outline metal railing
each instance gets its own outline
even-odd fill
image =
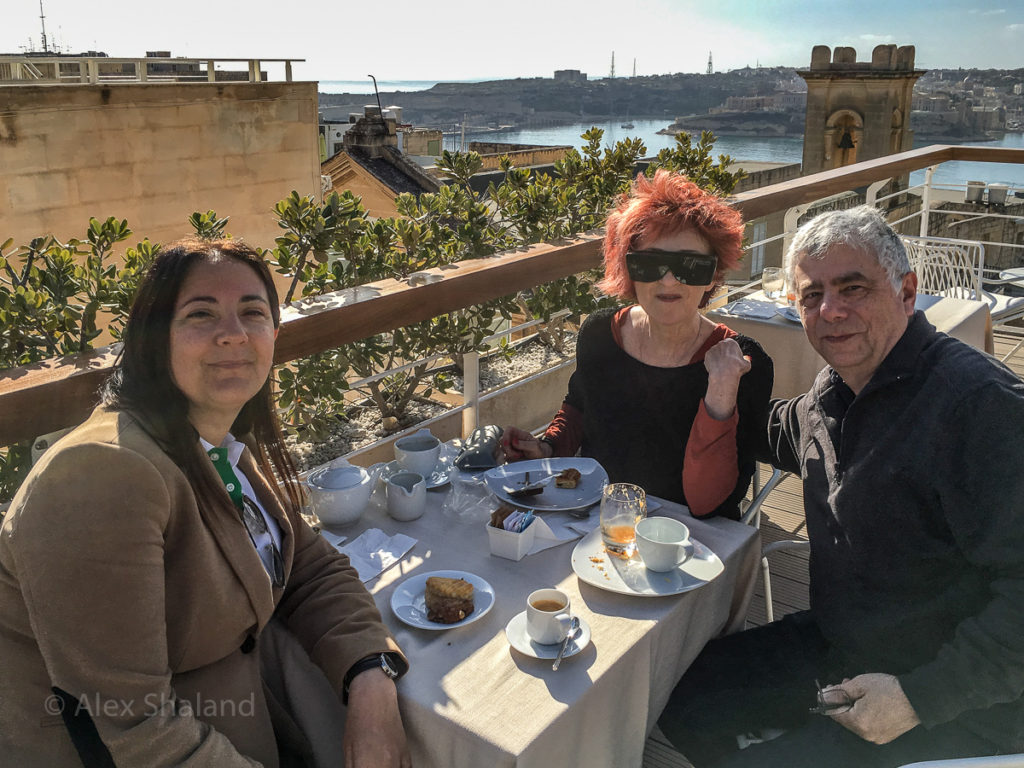
[[[184,58],[164,57],[122,58],[61,56],[57,57],[35,56],[0,56],[0,85],[61,83],[66,84],[109,84],[172,82],[180,83],[199,82],[247,82],[256,83],[270,80],[263,64],[284,64],[283,80],[290,83],[293,78],[292,64],[305,59]],[[233,64],[244,63],[245,69],[217,69],[217,65]]]

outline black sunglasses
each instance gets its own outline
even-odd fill
[[[642,250],[626,252],[626,263],[629,276],[633,281],[646,283],[659,281],[670,270],[678,281],[686,285],[703,286],[709,285],[713,282],[717,265],[717,257],[713,254],[707,254],[696,251],[687,250],[677,251]]]
[[[285,583],[283,558],[280,551],[269,534],[265,518],[256,503],[244,494],[241,512],[242,520],[262,562],[275,588],[282,588]],[[267,533],[268,543],[261,547],[257,545],[257,539]]]

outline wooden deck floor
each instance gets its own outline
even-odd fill
[[[763,545],[783,539],[806,539],[801,486],[798,478],[791,476],[783,480],[769,496],[762,508],[761,532]],[[775,618],[809,607],[806,552],[781,552],[773,553],[770,560],[771,582]],[[693,768],[656,729],[646,743],[643,762],[644,768]],[[995,357],[1000,359],[1014,352],[1005,363],[1024,380],[1024,347],[1014,350],[1024,337],[995,331]],[[762,580],[759,574],[747,620],[748,626],[759,626],[767,622]],[[766,479],[769,473],[762,470],[762,477]]]

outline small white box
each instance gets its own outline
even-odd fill
[[[531,523],[524,531],[519,533],[513,532],[487,524],[491,553],[497,556],[518,561],[522,559],[530,550],[534,542],[536,531],[532,520]]]

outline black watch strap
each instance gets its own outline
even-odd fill
[[[365,657],[354,663],[346,674],[343,684],[343,703],[347,705],[350,686],[355,677],[364,672],[373,669],[381,669],[392,681],[397,679],[407,670],[407,665],[403,663],[401,658],[395,654],[385,652],[375,654]]]

